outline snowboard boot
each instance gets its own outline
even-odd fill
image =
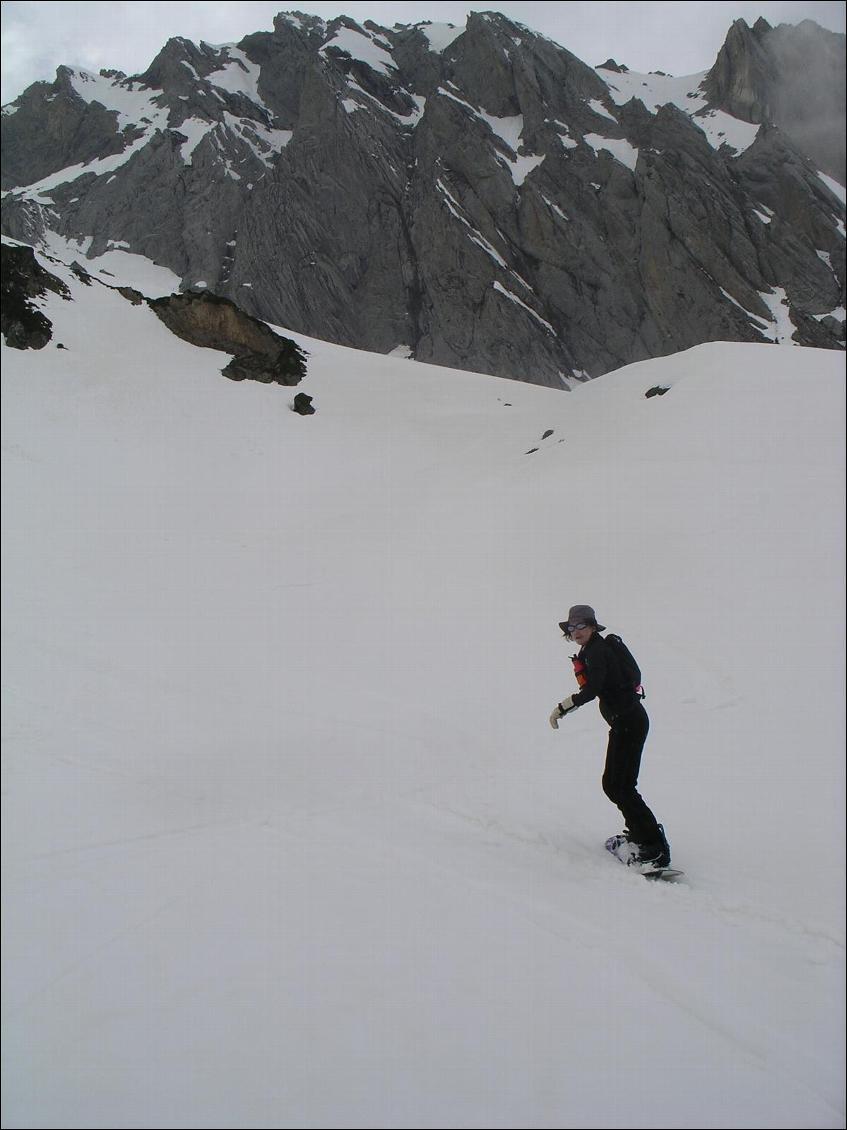
[[[669,867],[671,858],[670,848],[664,832],[663,826],[658,824],[659,839],[649,843],[638,845],[637,857],[632,862],[636,862],[645,870],[657,870]]]

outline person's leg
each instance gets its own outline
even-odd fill
[[[654,815],[636,789],[642,753],[649,728],[649,719],[643,707],[639,706],[623,718],[615,721],[610,729],[606,761],[602,783],[604,793],[621,811],[631,840],[640,845],[651,845],[663,842],[663,836]]]

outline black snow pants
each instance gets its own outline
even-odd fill
[[[606,762],[602,783],[604,793],[621,811],[631,840],[639,844],[653,844],[661,840],[656,818],[636,789],[642,752],[649,729],[649,717],[640,702],[636,707],[615,719],[610,725]]]

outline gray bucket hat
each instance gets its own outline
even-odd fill
[[[570,634],[571,629],[577,624],[584,623],[594,627],[599,631],[605,631],[606,627],[598,623],[596,617],[594,609],[587,605],[577,605],[571,607],[569,611],[567,620],[564,622],[560,622],[559,626],[565,634]]]

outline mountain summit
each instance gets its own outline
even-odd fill
[[[177,274],[184,289],[208,289],[272,324],[341,344],[563,388],[648,356],[666,355],[709,340],[782,341],[832,348],[844,347],[844,41],[806,21],[797,27],[734,23],[712,70],[695,76],[638,75],[611,61],[594,69],[552,41],[497,13],[472,13],[464,25],[379,25],[281,12],[272,28],[223,47],[172,38],[141,75],[59,69],[54,83],[35,83],[3,111],[3,232],[32,245],[62,246],[93,261],[115,248],[146,257]]]

